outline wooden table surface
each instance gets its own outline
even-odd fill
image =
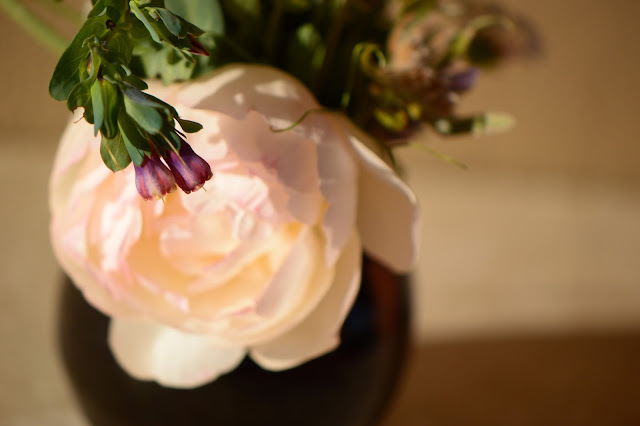
[[[412,352],[396,399],[389,410],[384,426],[555,426],[640,426],[640,331],[626,333],[546,337],[508,338],[450,343],[431,343],[415,348]]]

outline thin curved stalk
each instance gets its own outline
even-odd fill
[[[68,44],[67,40],[48,24],[37,16],[17,0],[0,0],[0,6],[11,18],[34,38],[50,50],[54,54],[59,55],[65,50]]]

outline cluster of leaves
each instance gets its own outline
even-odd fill
[[[494,130],[510,126],[506,116],[484,113],[463,117],[456,116],[454,107],[459,96],[474,84],[476,68],[498,60],[513,32],[491,32],[496,28],[512,30],[513,21],[500,11],[469,8],[470,2],[463,0],[142,0],[94,0],[91,13],[56,67],[50,86],[51,95],[57,100],[66,100],[69,108],[84,107],[86,118],[103,137],[101,150],[105,163],[113,170],[120,170],[132,161],[140,166],[145,156],[179,150],[184,136],[174,125],[177,121],[185,132],[199,131],[201,125],[180,118],[173,107],[143,92],[147,86],[141,79],[159,77],[165,84],[197,77],[230,62],[264,63],[285,70],[305,83],[326,110],[340,110],[379,139],[387,152],[400,141],[406,141],[425,124],[445,135]],[[392,49],[394,33],[397,41],[426,54],[414,63],[397,66]],[[423,31],[415,40],[416,28]]]
[[[363,76],[359,85],[355,84],[346,103],[351,109],[363,111],[361,122],[379,138],[393,144],[406,142],[417,131],[426,125],[445,136],[473,133],[500,132],[512,126],[512,118],[506,114],[486,112],[463,116],[456,114],[456,107],[461,95],[473,87],[479,69],[494,65],[514,52],[505,50],[510,39],[521,35],[523,30],[516,25],[516,21],[500,10],[488,9],[462,1],[413,0],[406,2],[406,6],[397,16],[386,48],[363,42],[354,53],[357,69]],[[349,99],[356,99],[356,105],[349,104]],[[523,50],[530,47],[522,45]]]
[[[185,135],[174,126],[177,121],[184,132],[191,133],[202,129],[201,125],[181,118],[172,106],[144,92],[148,85],[132,72],[129,65],[132,60],[136,43],[148,40],[168,46],[186,61],[194,62],[193,55],[207,53],[195,38],[203,34],[202,30],[166,9],[163,0],[97,0],[83,25],[61,57],[54,71],[49,88],[50,94],[55,100],[66,101],[69,110],[84,107],[84,118],[102,135],[101,154],[106,165],[113,171],[123,170],[132,161],[139,167],[146,156],[161,155],[170,150],[178,152]]]
[[[391,144],[410,138],[416,130],[426,124],[443,135],[449,135],[496,130],[509,125],[507,117],[491,113],[482,113],[464,117],[455,116],[454,106],[459,96],[473,85],[475,68],[496,62],[503,56],[495,44],[515,35],[512,19],[500,11],[471,7],[472,2],[452,0],[399,0],[394,2],[379,0],[218,0],[215,9],[218,14],[216,29],[206,41],[217,61],[209,60],[208,67],[218,66],[235,54],[235,60],[269,64],[289,72],[305,83],[325,108],[344,111],[356,124],[375,132],[376,137]],[[394,73],[388,39],[402,25],[402,31],[410,33],[432,19],[436,15],[447,15],[447,20],[440,20],[425,31],[415,48],[426,48],[439,52],[414,66],[412,71],[426,75],[422,90],[415,90],[416,78],[406,74]],[[495,40],[487,37],[496,28],[502,29]],[[197,65],[193,75],[209,70],[205,65],[199,70]],[[444,43],[445,47],[428,45],[433,41]],[[444,42],[441,33],[450,34]]]

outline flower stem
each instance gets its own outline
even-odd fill
[[[62,18],[79,27],[83,24],[83,18],[82,13],[68,4],[64,2],[60,1],[58,2],[50,0],[36,0],[34,1],[52,13]]]
[[[17,0],[0,0],[0,6],[10,17],[33,37],[56,55],[60,55],[67,47],[68,41],[49,25],[34,14]]]
[[[265,37],[265,49],[268,60],[274,65],[276,61],[276,57],[278,38],[278,32],[283,11],[284,11],[284,5],[282,0],[274,0],[273,9],[268,20]]]
[[[346,20],[346,2],[341,7],[336,16],[329,30],[326,41],[326,48],[325,53],[321,67],[312,88],[314,93],[318,99],[321,99],[320,95],[322,94],[325,88],[326,81],[329,75],[331,67],[333,63],[336,51]]]

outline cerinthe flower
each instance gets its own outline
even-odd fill
[[[188,38],[191,44],[191,48],[188,51],[193,54],[207,57],[211,55],[210,54],[204,45],[195,37],[191,35],[188,35]]]
[[[209,180],[213,175],[209,164],[193,151],[190,145],[182,140],[180,150],[177,152],[171,151],[164,157],[173,175],[178,186],[187,194],[201,188],[207,180]]]
[[[135,172],[135,181],[137,190],[144,200],[159,199],[172,192],[176,189],[176,180],[170,170],[164,165],[156,154],[152,154],[151,158],[146,156],[140,166],[134,164]]]

